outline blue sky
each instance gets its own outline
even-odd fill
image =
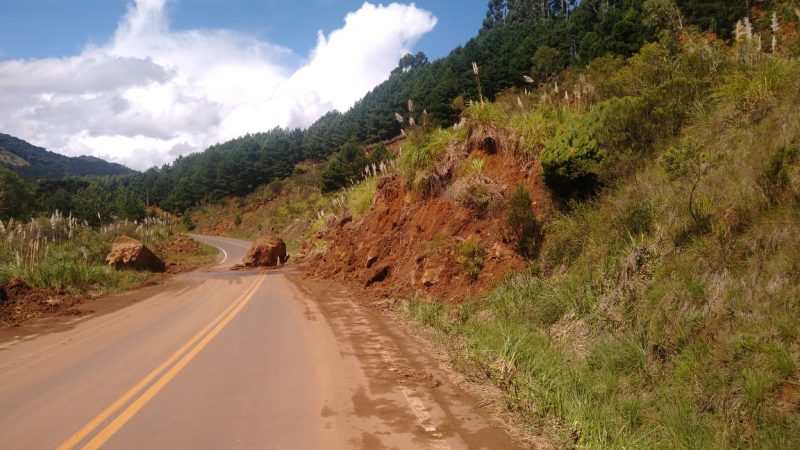
[[[319,29],[328,32],[341,26],[346,13],[357,10],[364,0],[173,0],[168,6],[172,29],[179,30],[202,28],[225,28],[249,34],[270,42],[288,47],[299,55],[306,55],[316,45],[316,34]],[[0,59],[60,57],[78,53],[89,43],[102,44],[111,38],[121,17],[125,14],[129,0],[3,0],[0,16]],[[442,57],[455,47],[465,42],[479,30],[486,8],[486,0],[416,0],[415,5],[433,13],[438,19],[437,26],[416,44],[416,49],[426,52],[431,59]]]

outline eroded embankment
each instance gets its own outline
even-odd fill
[[[305,269],[314,276],[355,282],[381,296],[390,297],[424,296],[452,302],[482,294],[495,285],[509,272],[526,270],[526,260],[517,252],[505,226],[504,203],[518,183],[522,183],[533,195],[536,214],[548,214],[553,208],[552,199],[542,184],[539,164],[524,165],[512,156],[498,153],[488,154],[481,149],[463,155],[464,160],[483,160],[479,183],[492,186],[499,194],[487,210],[479,211],[456,199],[446,191],[432,198],[424,199],[407,189],[400,176],[390,176],[381,180],[369,211],[355,221],[348,215],[332,217],[326,230],[314,237],[307,245],[312,246],[314,241],[328,243],[327,249],[308,259]]]

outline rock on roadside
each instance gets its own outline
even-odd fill
[[[286,262],[288,258],[285,242],[281,239],[275,236],[268,235],[259,237],[247,253],[243,260],[244,265],[250,267],[264,266],[265,267],[272,267],[280,265]]]
[[[118,236],[112,245],[112,248],[106,259],[107,264],[112,265],[117,269],[126,269],[145,270],[153,272],[164,272],[166,269],[164,262],[160,259],[149,249],[141,242],[127,236]]]

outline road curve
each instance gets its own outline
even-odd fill
[[[250,243],[221,237],[194,237],[221,249],[222,259],[214,268],[176,276],[162,287],[142,293],[147,297],[116,311],[79,320],[58,331],[0,345],[0,448],[27,449],[63,448],[176,449],[219,449],[460,448],[517,448],[503,431],[491,426],[465,394],[436,375],[420,369],[425,357],[402,332],[386,328],[341,292],[334,292],[322,302],[314,300],[280,271],[230,271],[226,268],[240,261]]]

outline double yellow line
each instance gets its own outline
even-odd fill
[[[82,449],[98,449],[120,429],[160,391],[247,305],[266,278],[266,275],[261,275],[253,285],[229,307],[167,359],[155,369],[143,378],[133,387],[61,444],[57,449],[62,450],[72,449],[88,436],[97,428],[112,416],[116,411],[135,398],[115,419],[109,423],[86,444]],[[135,397],[149,384],[148,389],[137,398]]]

